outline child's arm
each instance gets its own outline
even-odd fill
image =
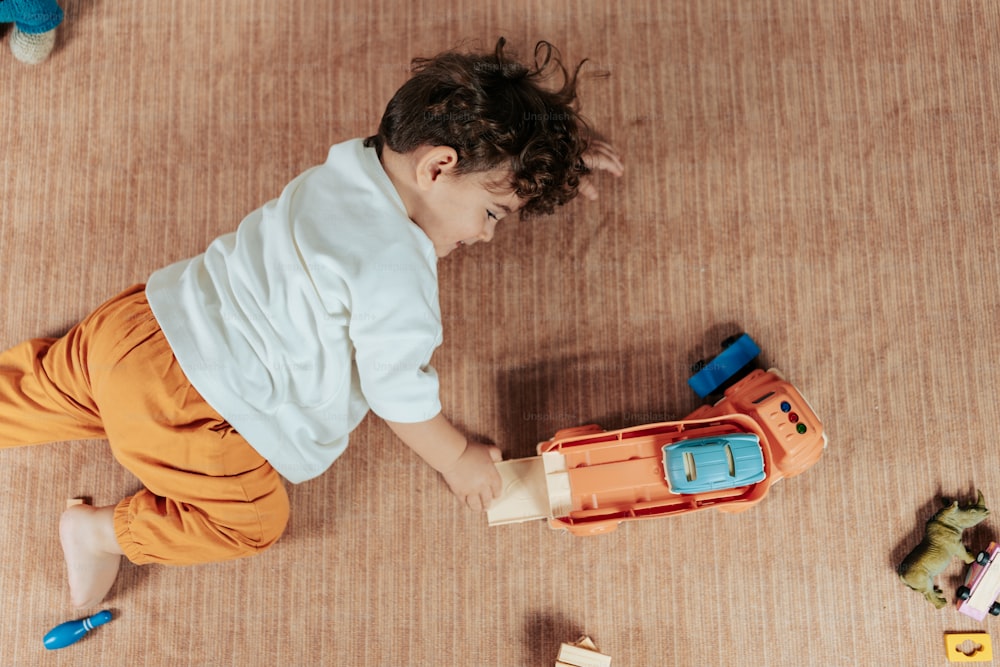
[[[468,441],[441,413],[430,420],[416,423],[402,423],[386,421],[394,433],[433,468],[440,472],[452,491],[472,509],[485,510],[502,489],[502,481],[494,464],[503,458],[498,447]]]

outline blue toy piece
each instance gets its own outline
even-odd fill
[[[753,361],[760,353],[760,347],[745,333],[739,336],[728,339],[723,343],[724,351],[707,362],[699,362],[696,366],[696,373],[689,378],[688,384],[702,400],[714,393],[724,384],[741,370]]]
[[[740,487],[759,482],[765,479],[763,456],[758,436],[753,434],[728,434],[689,439],[663,446],[663,463],[666,480],[672,493],[681,494],[693,494]]]
[[[110,610],[104,610],[88,618],[64,622],[51,630],[44,636],[44,644],[47,649],[60,649],[75,643],[81,639],[94,628],[107,623],[113,619]]]

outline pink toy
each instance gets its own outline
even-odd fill
[[[996,601],[1000,593],[1000,565],[996,565],[1000,547],[995,543],[991,542],[987,550],[980,552],[977,556],[975,562],[971,564],[967,573],[965,583],[957,589],[957,595],[959,599],[958,611],[975,619],[982,621],[988,613],[995,616],[1000,615],[1000,602]]]

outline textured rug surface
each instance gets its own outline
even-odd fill
[[[290,489],[294,513],[287,534],[272,550],[251,560],[190,568],[125,566],[106,604],[117,618],[72,648],[46,653],[41,640],[47,629],[71,617],[56,526],[66,498],[81,495],[109,505],[137,488],[99,440],[0,451],[0,665],[137,665],[552,666],[560,643],[587,633],[618,667],[943,665],[945,632],[992,629],[949,608],[936,610],[894,574],[944,496],[971,500],[978,488],[1000,508],[1000,449],[997,445],[1000,306],[995,211],[1000,209],[1000,11],[995,3],[760,0],[439,2],[233,2],[64,0],[66,19],[49,62],[23,66],[9,53],[10,26],[0,28],[0,202],[0,346],[64,331],[102,301],[168,263],[197,254],[342,140],[373,133],[386,101],[406,77],[410,59],[464,44],[489,48],[501,34],[523,55],[541,38],[557,44],[569,64],[588,58],[581,89],[583,113],[627,160],[623,179],[600,178],[598,202],[576,201],[538,222],[504,222],[494,241],[451,256],[439,265],[446,341],[435,357],[446,412],[464,431],[499,444],[508,458],[528,456],[558,429],[594,422],[610,429],[682,418],[699,404],[686,385],[689,366],[734,331],[748,331],[823,417],[830,444],[816,467],[773,488],[761,504],[740,515],[709,511],[626,525],[605,536],[575,539],[540,522],[489,528],[484,516],[463,510],[440,479],[372,417],[357,430],[347,453],[324,476]],[[964,536],[973,550],[1000,538],[1000,518],[991,518]],[[956,559],[937,580],[951,602],[964,570]]]

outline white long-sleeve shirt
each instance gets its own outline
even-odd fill
[[[348,436],[370,409],[386,420],[407,423],[429,420],[440,412],[438,380],[429,360],[442,339],[435,249],[429,238],[413,223],[374,151],[358,139],[332,146],[325,164],[307,170],[288,185],[279,197],[247,216],[235,232],[216,239],[202,255],[169,266],[152,274],[145,289],[151,307],[181,367],[197,391],[284,477],[296,484],[321,474],[347,448]]]

